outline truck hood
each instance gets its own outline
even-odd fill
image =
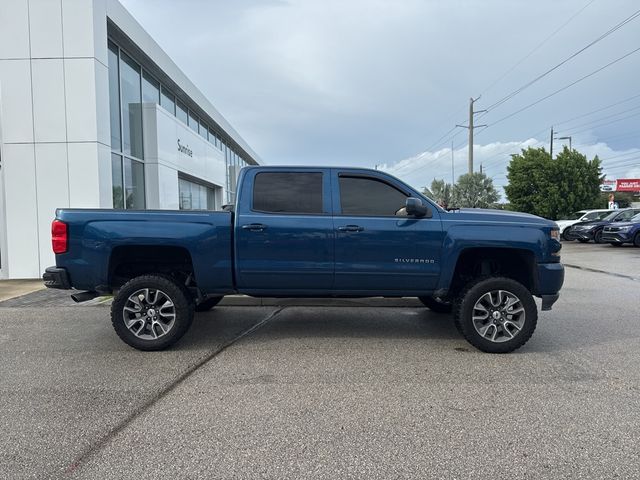
[[[459,210],[448,212],[451,220],[463,220],[501,223],[532,224],[550,227],[555,226],[555,222],[535,215],[519,212],[491,209],[464,208]],[[442,217],[445,218],[449,219],[449,217]]]

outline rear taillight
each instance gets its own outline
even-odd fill
[[[66,252],[68,247],[68,231],[67,224],[59,220],[54,220],[51,227],[52,237],[52,246],[54,254],[61,254]]]

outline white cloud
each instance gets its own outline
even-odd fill
[[[430,185],[433,179],[443,179],[450,183],[452,179],[452,161],[451,148],[446,148],[431,152],[423,152],[417,155],[393,163],[380,165],[380,169],[400,178],[414,187],[419,188]],[[548,150],[548,143],[542,140],[531,138],[523,141],[497,142],[481,145],[474,145],[474,171],[478,170],[481,163],[485,173],[494,180],[494,184],[500,189],[507,184],[506,169],[511,155],[529,147],[535,148],[543,146]],[[607,179],[626,178],[640,178],[640,149],[636,148],[621,150],[615,150],[604,142],[587,145],[581,145],[579,149],[589,160],[596,156],[603,160],[603,173],[607,175]],[[466,146],[454,150],[453,159],[455,178],[468,171],[468,150]],[[558,149],[562,148],[562,144],[556,143],[554,148]]]

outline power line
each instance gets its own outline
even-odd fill
[[[563,131],[579,128],[600,122],[604,120],[610,119],[629,112],[640,109],[640,105],[637,106],[606,116],[590,120],[590,121],[568,127],[566,129],[558,130],[558,132],[565,132]],[[553,124],[556,125],[558,124]]]
[[[581,8],[549,35],[533,49],[528,54],[523,57],[510,68],[495,80],[487,87],[485,88],[483,93],[489,90],[521,64],[538,50],[582,12],[596,0],[590,0]],[[426,150],[427,152],[456,137],[457,133],[451,137],[447,138],[455,129],[457,127],[453,127],[443,134],[430,146]],[[458,112],[464,110],[461,109],[449,118],[453,118]],[[599,38],[595,43],[600,40]]]
[[[640,115],[640,111],[638,113],[617,119],[607,122],[595,125],[593,125],[587,128],[581,130],[565,132],[568,135],[573,135],[598,128],[618,122],[624,120],[635,117],[639,115]]]
[[[518,114],[540,103],[577,84],[624,59],[633,54],[640,51],[640,47],[631,51],[599,68],[559,89],[511,113],[490,124],[491,127]]]
[[[487,110],[493,110],[540,80],[585,51],[605,38],[640,16],[640,10],[638,10],[617,24],[612,27],[607,31],[574,53],[557,64],[536,77],[488,107]]]
[[[613,107],[627,102],[639,97],[640,97],[640,93],[625,99],[595,110],[564,120],[559,122],[555,122],[554,125],[561,125],[593,114]]]
[[[485,88],[482,94],[486,93],[489,90],[504,78],[516,68],[520,65],[544,45],[553,37],[566,26],[596,0],[592,0],[587,3],[548,36],[515,64],[495,80],[489,86]]]

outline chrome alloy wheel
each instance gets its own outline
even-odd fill
[[[154,340],[164,336],[172,329],[175,323],[176,315],[176,310],[173,302],[169,296],[161,290],[146,288],[137,291],[128,297],[123,310],[123,317],[125,325],[136,337],[145,340]]]
[[[524,306],[519,298],[511,292],[504,290],[495,290],[486,293],[480,297],[473,307],[472,317],[474,328],[480,336],[492,342],[499,343],[508,341],[518,335],[524,326],[526,316]]]

